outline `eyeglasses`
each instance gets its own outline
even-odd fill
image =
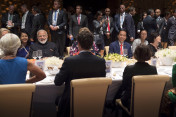
[[[109,12],[111,11],[107,11],[105,12]]]

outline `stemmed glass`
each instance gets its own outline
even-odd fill
[[[38,58],[41,59],[42,57],[42,50],[38,50]]]
[[[128,50],[127,49],[123,49],[123,56],[127,57],[128,53]]]
[[[32,55],[33,59],[37,59],[38,55],[38,52],[37,51],[33,51]]]

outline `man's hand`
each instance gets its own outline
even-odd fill
[[[107,39],[110,39],[110,33],[106,33]]]
[[[133,36],[132,38],[131,36],[130,41],[133,42],[134,40]]]
[[[34,42],[34,39],[32,38],[29,39],[31,40],[29,41]]]
[[[50,29],[53,30],[54,30],[54,26],[50,25]]]
[[[70,35],[69,38],[71,41],[73,39],[73,35]]]

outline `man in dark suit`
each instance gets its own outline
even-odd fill
[[[10,5],[9,7],[9,11],[6,13],[2,14],[2,17],[1,22],[2,26],[0,27],[5,28],[6,28],[10,29],[11,33],[13,33],[17,35],[18,35],[18,31],[20,24],[20,19],[19,14],[18,14],[14,12],[15,8],[14,5]]]
[[[156,31],[157,30],[157,26],[156,19],[152,18],[154,17],[154,10],[153,9],[149,9],[147,13],[148,16],[143,20],[143,24],[144,28],[147,32],[147,39],[149,42],[150,44],[151,42],[151,33]]]
[[[125,15],[125,17],[123,25],[123,29],[126,30],[127,34],[127,39],[125,40],[129,43],[132,43],[134,41],[135,37],[135,26],[134,21],[132,15],[133,17],[136,13],[135,8],[134,7],[130,7],[128,10],[128,14]]]
[[[167,36],[168,34],[167,38],[168,36],[168,46],[174,46],[176,42],[176,9],[175,9],[172,17],[169,18],[167,24],[166,31]]]
[[[43,14],[42,15],[40,10],[37,6],[33,6],[32,9],[32,13],[34,16],[32,23],[33,21],[32,26],[32,28],[30,36],[30,41],[33,41],[31,42],[35,41],[34,42],[37,41],[37,31],[42,30],[40,29],[44,29],[45,23],[45,18]]]
[[[126,56],[129,58],[130,58],[134,55],[132,55],[131,46],[129,43],[125,42],[126,38],[126,31],[125,30],[121,30],[118,35],[118,40],[117,40],[114,42],[110,44],[109,49],[109,53],[115,53]]]
[[[82,13],[82,6],[78,5],[76,7],[76,14],[72,15],[70,19],[69,26],[69,31],[70,39],[72,42],[74,38],[75,39],[78,34],[80,29],[84,27],[88,27],[88,21],[87,16],[86,16],[80,13]]]
[[[52,9],[49,13],[48,18],[48,24],[50,28],[51,38],[52,42],[56,43],[56,45],[57,45],[60,57],[61,58],[65,57],[64,56],[65,40],[66,42],[65,37],[66,39],[65,34],[66,29],[67,17],[65,11],[61,10],[62,4],[60,1],[56,0],[54,2],[53,8],[55,9],[53,11]]]
[[[121,4],[120,7],[120,13],[116,14],[114,20],[115,18],[114,25],[116,32],[116,36],[120,31],[121,30],[123,29],[123,25],[125,17],[125,13],[126,15],[125,10],[125,5]]]
[[[65,59],[63,64],[61,68],[59,73],[56,75],[55,80],[55,85],[62,85],[65,81],[65,89],[60,101],[59,106],[59,108],[58,117],[69,117],[70,115],[70,84],[71,80],[76,79],[86,78],[97,77],[105,77],[106,73],[105,72],[105,60],[94,55],[90,52],[93,42],[93,36],[91,32],[86,28],[83,28],[79,34],[78,34],[77,38],[79,51],[80,51],[80,54],[75,56],[69,57]]]
[[[24,4],[21,6],[21,10],[23,14],[21,24],[21,31],[23,31],[23,30],[27,32],[29,35],[30,36],[32,28],[32,23],[34,15],[33,17],[33,15],[28,9],[26,4]]]
[[[110,12],[111,12],[109,8],[106,8],[105,11],[105,16],[103,16],[104,21],[105,19],[104,25],[105,25],[103,30],[104,34],[104,39],[106,47],[107,45],[108,47],[111,42],[112,33],[114,28],[113,22],[113,18],[110,16]]]
[[[165,20],[160,16],[161,14],[161,10],[160,9],[156,9],[155,12],[156,19],[157,27],[159,33],[161,36],[162,28],[162,22]]]
[[[59,57],[58,49],[57,48],[55,44],[56,43],[50,42],[48,40],[48,35],[46,31],[44,30],[39,30],[37,33],[37,35],[38,41],[31,45],[30,48],[29,53],[29,57],[27,58],[32,59],[33,57],[37,57],[33,55],[33,52],[36,51],[41,50],[42,52],[42,56],[40,57],[50,57],[54,56]]]

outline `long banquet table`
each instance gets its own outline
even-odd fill
[[[64,84],[60,86],[55,86],[53,82],[55,76],[50,74],[46,71],[47,78],[41,81],[36,83],[36,90],[34,94],[33,93],[32,110],[32,117],[56,117],[56,110],[55,101],[56,97],[61,96],[64,90]],[[111,101],[114,97],[120,86],[122,81],[122,76],[124,69],[125,68],[112,68],[111,73],[109,73],[108,72],[107,77],[111,77],[113,81],[108,90],[106,101]],[[172,66],[158,66],[157,69],[159,75],[169,75],[171,78],[172,70]],[[171,79],[167,84],[165,90],[172,88]]]

